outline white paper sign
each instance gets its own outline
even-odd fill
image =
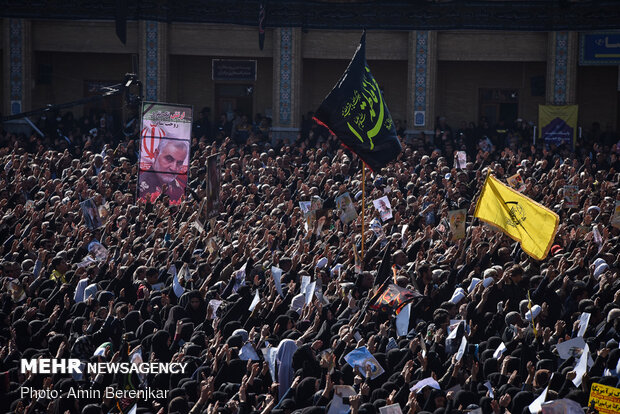
[[[356,393],[355,389],[351,386],[345,385],[334,385],[334,395],[327,414],[347,414],[350,410],[350,406],[343,403],[343,398],[348,397],[354,396]]]
[[[261,351],[263,355],[265,360],[268,364],[270,374],[273,382],[277,382],[276,371],[276,366],[277,348],[271,347],[266,348],[262,348]]]
[[[211,299],[208,304],[208,306],[211,310],[211,317],[208,319],[215,319],[217,316],[217,311],[223,301],[215,299]]]
[[[489,393],[489,397],[494,398],[494,392],[493,394],[492,383],[491,385],[490,381],[488,381],[484,383],[484,386],[488,389]]]
[[[252,345],[252,344],[248,342],[243,346],[239,352],[239,356],[240,360],[246,360],[244,361],[251,360],[256,361],[260,360],[260,359],[256,351]]]
[[[402,414],[402,411],[399,404],[395,402],[395,404],[384,406],[379,408],[380,414]]]
[[[251,312],[252,312],[260,301],[259,292],[260,291],[256,290],[254,297],[250,305],[248,310]]]
[[[560,358],[565,360],[569,358],[578,354],[584,348],[586,343],[583,338],[579,337],[570,340],[559,343],[555,346]]]
[[[305,295],[305,300],[306,306],[310,304],[314,296],[314,294],[316,287],[316,281],[314,281],[307,285],[304,295]]]
[[[460,361],[462,358],[465,352],[467,345],[467,340],[465,336],[463,336],[462,339],[461,343],[456,355],[456,361]]]
[[[548,385],[538,398],[537,398],[529,405],[529,409],[532,414],[536,414],[542,410],[542,405],[545,401],[548,389]]]
[[[578,337],[584,338],[583,337],[587,329],[591,315],[590,313],[584,312],[581,315],[579,325],[579,330],[577,334],[577,338]]]
[[[277,267],[273,266],[271,268],[271,272],[277,292],[284,299],[284,295],[282,291],[281,278],[283,271],[283,270]]]
[[[587,344],[586,344],[583,352],[575,368],[576,376],[572,381],[575,386],[578,387],[581,385],[583,375],[587,372],[589,353],[589,348]]]
[[[494,353],[493,356],[493,358],[497,359],[501,358],[501,357],[506,349],[506,347],[504,343],[502,342],[498,347]]]
[[[411,390],[409,391],[418,393],[422,391],[424,387],[428,386],[435,389],[440,390],[441,388],[439,384],[436,380],[431,377],[429,377],[424,379],[417,382],[414,386],[409,389]]]
[[[308,286],[311,280],[311,277],[309,276],[302,276],[301,281],[301,283],[300,292],[305,294],[307,286]]]
[[[396,317],[396,322],[395,320],[397,333],[399,337],[407,335],[409,328],[410,313],[412,304],[408,303],[401,311]]]

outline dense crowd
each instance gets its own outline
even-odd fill
[[[362,211],[362,167],[360,161],[320,127],[309,125],[296,142],[272,141],[252,132],[240,140],[199,134],[192,141],[188,197],[178,206],[170,206],[165,196],[148,203],[136,202],[138,143],[134,134],[39,137],[2,133],[0,153],[0,383],[2,412],[107,413],[137,405],[137,412],[232,414],[314,414],[327,413],[378,414],[380,408],[397,403],[404,414],[481,412],[521,414],[546,389],[546,400],[569,399],[587,408],[591,383],[617,386],[620,332],[620,229],[611,225],[616,200],[620,199],[620,143],[615,138],[578,142],[578,148],[532,146],[523,123],[489,132],[474,126],[452,131],[441,118],[435,135],[404,140],[401,156],[381,171],[366,174],[364,249],[360,273],[355,257],[362,254],[361,217],[343,225],[336,210],[335,197],[349,191],[359,215]],[[521,192],[559,214],[560,226],[548,257],[542,262],[529,258],[512,239],[472,217],[477,196],[489,169],[501,180],[520,172],[526,188]],[[20,359],[77,358],[84,362],[133,361],[138,348],[144,361],[187,363],[184,373],[76,375],[20,373]],[[368,308],[379,269],[393,267],[395,284],[422,294],[411,305],[407,335],[397,335],[394,312]],[[210,221],[200,207],[205,194],[206,156],[220,153],[222,210]],[[70,397],[69,389],[100,390],[105,388],[170,390],[166,397],[131,400]],[[581,334],[592,358],[579,386],[575,386],[580,348],[564,356],[557,347]],[[364,345],[386,372],[374,378],[368,370],[348,364],[343,356]],[[453,242],[446,214],[454,209],[468,209],[466,238]],[[78,203],[93,197],[104,221],[99,228],[89,231]],[[387,194],[394,217],[375,228],[368,224],[379,215],[371,201]],[[320,197],[323,204],[312,221],[306,220],[298,203]],[[578,185],[578,206],[570,209],[563,194],[565,185]],[[23,396],[22,387],[59,392],[60,398]],[[174,288],[172,267],[189,269],[189,278],[180,278],[181,296]],[[315,281],[318,294],[305,298],[302,281]],[[454,151],[467,150],[468,164],[457,169]],[[281,294],[272,274],[272,266],[281,269]],[[339,399],[343,384],[352,387],[353,394]],[[463,336],[468,344],[461,357],[456,358]],[[579,322],[585,312],[591,316],[587,325]],[[246,359],[253,349],[260,360]],[[258,291],[259,302],[249,310]]]

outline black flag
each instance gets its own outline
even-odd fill
[[[402,149],[400,142],[397,136],[394,124],[377,82],[372,75],[366,61],[365,52],[365,42],[366,32],[364,31],[359,45],[348,67],[339,81],[322,103],[316,113],[314,120],[325,126],[341,140],[342,144],[354,152],[374,171],[378,171],[398,156]]]
[[[258,26],[259,36],[259,46],[260,50],[263,50],[264,46],[265,34],[264,22],[265,22],[266,13],[264,1],[260,1],[259,12]]]
[[[122,43],[126,45],[127,29],[127,0],[116,0],[116,13],[115,17],[116,31],[117,36]]]

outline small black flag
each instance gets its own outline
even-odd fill
[[[265,22],[266,13],[264,1],[260,2],[258,25],[259,37],[259,46],[260,50],[263,50],[264,46],[265,34],[264,22]]]
[[[339,138],[344,146],[356,153],[373,171],[378,171],[398,156],[402,149],[400,142],[397,136],[394,124],[377,82],[372,75],[365,58],[365,42],[366,32],[364,31],[359,45],[348,67],[339,81],[319,107],[314,118],[317,122],[329,128],[331,132]]]
[[[127,0],[116,0],[116,7],[115,22],[116,34],[120,41],[124,44],[126,44],[127,32]]]

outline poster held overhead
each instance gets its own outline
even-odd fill
[[[192,107],[183,105],[148,102],[142,102],[142,112],[138,182],[138,199],[146,201],[153,201],[162,194],[168,196],[171,204],[178,204],[184,199],[188,180],[188,170],[191,145]]]
[[[387,196],[384,196],[380,198],[373,201],[374,206],[380,214],[381,221],[384,222],[392,218],[393,216],[391,205],[389,200]]]
[[[93,230],[98,228],[102,226],[103,222],[100,216],[98,207],[95,202],[94,198],[90,198],[80,203],[80,205],[84,218],[85,223],[89,230]]]
[[[465,238],[466,234],[466,219],[467,209],[460,209],[458,210],[449,211],[448,214],[449,221],[451,234],[452,234],[451,239],[452,241],[456,241]]]
[[[343,224],[347,224],[357,218],[357,213],[354,206],[350,196],[348,192],[347,192],[335,198],[338,215]]]

